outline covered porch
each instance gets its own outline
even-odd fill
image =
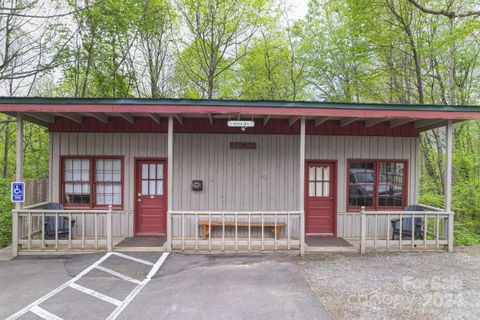
[[[115,133],[121,138],[113,145],[111,154],[137,152],[131,146],[125,150],[123,137],[146,131],[152,140],[146,145],[165,147],[165,153],[153,151],[139,156],[143,159],[163,159],[165,170],[165,201],[166,205],[164,250],[207,252],[297,251],[302,255],[323,246],[320,240],[308,245],[308,213],[305,207],[308,197],[309,161],[338,162],[337,173],[343,176],[333,188],[340,194],[335,200],[334,232],[327,236],[342,238],[349,242],[354,250],[363,253],[372,250],[453,250],[453,213],[451,209],[451,175],[453,143],[453,122],[480,117],[479,111],[451,111],[439,106],[418,106],[418,110],[397,108],[393,106],[318,104],[246,103],[234,102],[136,101],[128,103],[103,101],[96,103],[90,101],[65,103],[52,101],[48,105],[32,103],[0,104],[0,111],[17,116],[17,150],[23,150],[23,122],[29,121],[48,127],[53,137],[60,136],[62,141],[51,143],[51,169],[54,173],[60,166],[53,163],[63,156],[57,148],[69,149],[69,156],[82,149],[83,155],[92,155],[87,146],[91,136],[99,132],[106,136],[101,144],[106,145],[107,138],[116,141]],[[179,151],[188,139],[191,148],[209,147],[207,139],[229,134],[240,150],[248,149],[252,139],[239,137],[261,136],[278,137],[263,145],[274,146],[290,140],[285,149],[266,151],[266,154],[277,155],[288,154],[291,160],[276,163],[286,171],[289,180],[272,181],[280,196],[268,200],[266,205],[255,201],[246,204],[239,198],[233,202],[211,205],[215,200],[215,195],[209,194],[209,202],[204,202],[194,193],[185,200],[191,186],[184,183],[194,176],[179,180],[185,168],[185,150]],[[418,147],[413,141],[420,132],[445,125],[447,147],[445,193],[445,209],[421,206],[422,210],[406,211],[395,209],[372,210],[367,207],[349,211],[345,203],[349,159],[366,159],[372,156],[356,145],[365,143],[372,151],[379,145],[386,146],[382,153],[375,151],[375,159],[403,159],[408,155],[410,168],[408,205],[418,205],[418,157],[414,155]],[[52,209],[42,204],[25,208],[18,204],[13,212],[13,251],[38,251],[113,250],[122,239],[136,235],[135,204],[137,198],[133,178],[134,161],[123,155],[125,168],[124,177],[130,185],[124,187],[123,194],[126,199],[122,207],[94,209],[60,208]],[[232,128],[227,126],[227,120],[253,120],[255,128]],[[23,181],[23,153],[17,152],[16,181]],[[387,146],[397,139],[404,152],[393,157],[394,150]],[[60,191],[51,180],[50,203],[58,203],[54,195]],[[243,187],[237,191],[234,184],[228,192],[256,192]],[[348,154],[338,158],[328,148],[336,148],[338,152]],[[209,134],[204,140],[194,140],[197,133]],[[256,162],[254,158],[244,158],[254,168]],[[247,177],[242,186],[254,183]],[[83,144],[71,145],[83,139]],[[289,194],[293,194],[292,201],[288,201]],[[96,149],[98,141],[92,138]],[[327,148],[321,146],[329,140]],[[219,152],[212,146],[211,152]],[[422,225],[418,231],[417,222]]]

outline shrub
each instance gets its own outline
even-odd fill
[[[5,179],[0,179],[0,248],[7,246],[11,243],[12,231],[12,214],[11,216],[12,205],[10,201],[10,181]]]
[[[471,221],[473,220],[461,221],[455,221],[455,244],[460,245],[464,245],[469,246],[476,245],[480,244],[480,221]]]

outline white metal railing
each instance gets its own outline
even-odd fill
[[[360,253],[364,253],[369,249],[378,250],[382,249],[389,250],[393,249],[404,250],[413,250],[417,248],[428,249],[439,249],[445,246],[449,252],[453,251],[454,212],[449,212],[442,209],[423,205],[419,205],[423,210],[413,211],[366,211],[363,206],[360,215]]]
[[[15,256],[18,249],[23,250],[48,250],[65,251],[75,249],[87,250],[100,249],[112,250],[114,238],[127,237],[130,233],[131,220],[132,210],[115,211],[111,210],[82,210],[42,209],[45,203],[30,206],[19,210],[16,209],[12,210],[13,219],[12,228],[13,234],[12,243]]]
[[[169,227],[167,236],[170,250],[219,251],[254,251],[300,250],[300,254],[304,254],[304,213],[299,211],[181,211],[168,211],[168,218]]]

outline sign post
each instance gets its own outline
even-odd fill
[[[16,203],[21,203],[25,202],[25,183],[23,182],[12,182],[11,185],[11,202]]]

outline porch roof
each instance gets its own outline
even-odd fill
[[[45,126],[54,123],[56,118],[62,117],[81,124],[84,117],[92,117],[104,123],[108,123],[110,117],[120,117],[129,122],[133,123],[137,117],[149,117],[159,123],[161,117],[174,115],[181,124],[183,117],[208,118],[211,123],[217,118],[228,118],[235,116],[240,119],[242,115],[248,118],[263,118],[265,124],[271,119],[289,119],[290,125],[301,117],[314,120],[316,127],[329,120],[338,120],[343,127],[358,121],[364,121],[367,128],[388,121],[391,129],[414,122],[415,129],[422,131],[445,125],[447,120],[459,121],[473,119],[480,119],[480,106],[464,105],[434,105],[343,103],[321,102],[256,101],[250,100],[198,100],[176,99],[123,99],[101,98],[58,98],[24,97],[0,97],[0,112],[12,115],[19,112],[23,113],[26,120]]]

